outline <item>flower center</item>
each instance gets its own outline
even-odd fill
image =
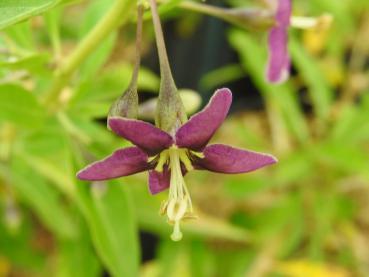
[[[163,171],[163,167],[167,162],[171,173],[170,178],[170,183],[168,200],[163,203],[160,211],[162,215],[166,213],[169,224],[174,224],[174,228],[170,238],[174,241],[178,241],[182,239],[182,233],[180,229],[180,223],[182,219],[193,218],[193,210],[190,195],[185,183],[182,171],[181,163],[183,164],[187,171],[193,170],[191,162],[189,158],[187,149],[178,148],[173,146],[161,153],[155,170],[159,172]]]

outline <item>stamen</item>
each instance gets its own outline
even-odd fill
[[[187,218],[193,214],[192,203],[190,197],[190,195],[185,183],[182,172],[181,163],[183,163],[188,171],[189,170],[193,169],[190,158],[188,156],[188,149],[179,149],[175,146],[174,146],[162,152],[155,170],[161,169],[165,163],[169,160],[169,167],[171,172],[169,193],[168,200],[161,204],[160,214],[166,213],[169,223],[174,224],[173,232],[171,236],[171,240],[178,241],[182,239],[182,234],[180,230],[180,221]]]
[[[166,162],[167,162],[168,158],[168,150],[164,150],[164,151],[160,153],[158,162],[155,168],[156,171],[159,172],[163,172],[163,167]]]
[[[192,154],[200,158],[204,158],[205,156],[203,153],[199,152],[191,151],[191,155]]]
[[[190,171],[194,169],[190,160],[187,153],[187,150],[183,149],[179,149],[179,155],[180,161],[184,164],[187,171]]]

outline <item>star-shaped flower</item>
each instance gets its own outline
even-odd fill
[[[163,205],[161,210],[163,214],[166,213],[169,221],[174,224],[174,230],[172,236],[172,240],[180,240],[182,236],[180,229],[180,221],[185,218],[193,216],[191,199],[183,177],[187,172],[194,169],[207,170],[222,173],[242,173],[251,171],[277,162],[276,158],[270,155],[236,148],[222,144],[206,145],[227,116],[232,100],[232,94],[230,90],[224,88],[215,92],[207,106],[201,111],[193,116],[184,124],[177,129],[174,135],[168,133],[147,122],[119,117],[111,117],[108,122],[110,128],[118,135],[132,142],[135,146],[117,150],[113,154],[102,160],[95,162],[78,172],[78,178],[91,181],[112,179],[133,174],[144,171],[149,171],[149,189],[152,195],[169,188],[169,198]]]
[[[269,58],[268,62],[266,75],[268,81],[272,83],[281,83],[288,79],[290,72],[290,58],[288,50],[288,29],[290,25],[291,11],[291,0],[277,0],[277,2],[274,0],[270,0],[271,3],[276,3],[275,25],[270,31],[268,37]]]

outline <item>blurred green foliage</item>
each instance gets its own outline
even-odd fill
[[[110,105],[128,85],[132,68],[130,64],[134,51],[134,0],[55,1],[39,0],[1,0],[0,5],[0,146],[0,276],[101,276],[105,271],[115,276],[369,276],[369,223],[368,219],[369,179],[369,4],[367,0],[345,1],[324,0],[294,1],[294,14],[314,17],[328,12],[335,18],[331,28],[324,30],[291,30],[290,49],[295,72],[287,83],[279,86],[267,84],[264,79],[264,69],[267,57],[265,33],[247,31],[229,26],[227,36],[229,43],[238,54],[239,61],[208,73],[198,83],[205,90],[222,86],[227,82],[248,78],[261,94],[265,109],[261,111],[240,111],[230,117],[217,134],[215,141],[273,153],[279,158],[279,163],[271,168],[244,175],[223,176],[202,172],[190,173],[187,179],[199,219],[183,225],[185,239],[179,243],[170,242],[167,237],[171,230],[157,212],[166,193],[154,197],[149,195],[144,174],[106,182],[86,183],[75,179],[75,173],[89,162],[102,158],[117,148],[128,144],[108,131],[100,120],[106,116]],[[190,25],[186,30],[193,30],[197,26],[188,20],[189,12],[178,8],[180,1],[174,0],[162,3],[160,10],[163,15],[176,19],[179,26]],[[154,234],[159,238],[154,259],[141,263],[139,230]],[[139,90],[157,93],[160,78],[149,70],[142,67],[139,82]],[[116,21],[106,17],[119,5],[127,8]],[[146,21],[145,52],[152,44],[151,25]],[[237,7],[255,4],[256,1],[230,0],[227,4]],[[245,90],[234,94],[249,93]]]

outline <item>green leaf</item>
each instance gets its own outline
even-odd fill
[[[48,63],[50,59],[49,55],[45,53],[41,53],[37,54],[34,54],[19,58],[13,57],[7,60],[1,61],[0,62],[0,67],[5,68],[12,70],[26,70],[31,73],[33,73],[39,75],[51,75],[50,67],[49,69],[48,67]]]
[[[276,104],[281,110],[285,121],[290,130],[301,142],[305,142],[309,136],[308,128],[301,109],[298,104],[297,96],[289,85],[290,84],[276,85],[268,84],[265,80],[265,67],[267,59],[267,55],[260,46],[260,42],[258,42],[249,35],[239,30],[233,30],[229,35],[229,39],[231,44],[238,52],[240,56],[242,66],[244,67],[251,76],[256,85],[260,90],[264,98]]]
[[[206,90],[212,89],[216,87],[220,87],[226,83],[234,81],[243,77],[244,77],[245,73],[242,67],[238,64],[230,64],[228,65],[227,65],[209,72],[201,78],[200,83],[200,87]]]
[[[68,139],[63,128],[55,118],[51,118],[43,124],[43,129],[38,131],[24,137],[21,143],[18,144],[15,152],[16,156],[26,162],[28,166],[50,181],[62,192],[70,197],[74,197],[75,187],[75,172],[72,163],[72,155]]]
[[[310,96],[316,115],[321,119],[325,120],[329,116],[330,108],[331,103],[333,99],[333,92],[329,87],[328,83],[320,69],[314,61],[314,60],[304,49],[298,42],[296,39],[291,36],[289,45],[290,49],[293,59],[294,63],[298,69],[305,82],[308,87]]]
[[[1,29],[42,13],[54,7],[59,3],[64,2],[61,0],[2,0],[0,3],[0,29]]]
[[[114,276],[138,276],[138,269],[140,259],[138,237],[138,232],[132,206],[133,204],[127,191],[115,182],[109,184],[101,183],[95,183],[91,189],[85,184],[78,186],[79,190],[79,196],[84,206],[83,211],[92,236],[93,242],[98,254],[110,273]]]
[[[81,74],[81,79],[84,80],[94,75],[106,61],[112,51],[117,37],[117,33],[113,32],[107,37],[97,45],[96,49],[90,54],[86,60],[81,66],[80,70]],[[112,0],[106,1],[92,1],[92,4],[88,8],[85,15],[80,35],[81,39],[88,34],[88,32],[92,29],[111,6],[115,2]]]
[[[16,46],[18,51],[21,50],[25,51],[25,52],[29,51],[34,52],[35,50],[35,42],[30,22],[26,21],[28,22],[23,22],[12,26],[3,31],[8,37],[14,45],[12,46]],[[8,43],[10,44],[10,40]]]
[[[72,237],[76,235],[76,231],[73,224],[72,220],[67,212],[63,207],[60,195],[54,188],[47,183],[45,181],[42,177],[38,175],[20,159],[14,159],[12,165],[12,185],[19,197],[31,207],[45,225],[55,234],[60,237]]]
[[[85,276],[87,277],[102,276],[101,271],[101,267],[97,259],[92,250],[92,246],[88,236],[87,237],[85,233],[89,230],[83,230],[79,238],[74,240],[60,240],[58,243],[58,250],[59,258],[57,267],[58,277],[81,276],[81,277]]]
[[[39,126],[43,121],[45,117],[45,111],[38,102],[35,96],[30,92],[26,90],[20,86],[11,84],[4,84],[0,86],[0,121],[8,121],[22,127],[27,127],[27,128]]]

